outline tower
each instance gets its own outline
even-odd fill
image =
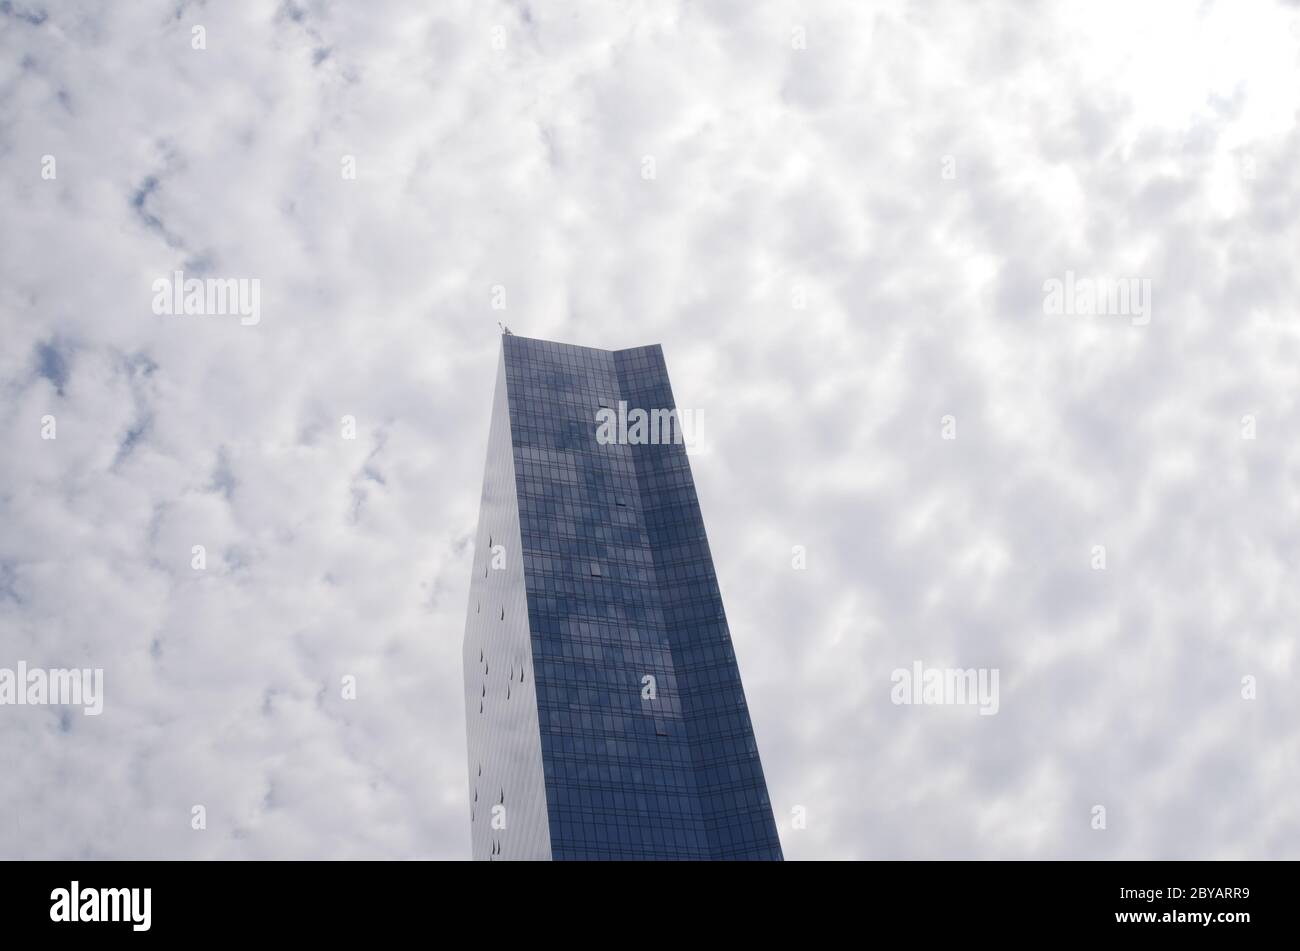
[[[477,859],[781,859],[781,849],[684,444],[700,420],[677,410],[659,345],[610,352],[503,334],[492,414],[464,646],[473,855]]]

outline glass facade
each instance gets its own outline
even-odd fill
[[[685,449],[667,430],[662,441],[631,438],[598,438],[600,416],[633,415],[638,408],[659,422],[676,408],[660,346],[605,351],[504,335],[464,645],[474,858],[635,859],[781,859],[781,850]]]

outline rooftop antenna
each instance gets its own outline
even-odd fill
[[[506,326],[502,322],[498,321],[498,325],[501,330],[503,335],[513,335],[511,330]]]

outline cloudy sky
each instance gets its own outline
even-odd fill
[[[1278,2],[881,3],[807,2],[92,3],[0,1],[0,666],[103,667],[106,697],[101,717],[62,707],[0,706],[0,857],[467,858],[469,825],[460,652],[501,320],[525,335],[612,349],[662,342],[679,404],[704,415],[709,445],[693,467],[783,843],[788,858],[1300,858],[1300,584],[1300,6]],[[891,671],[914,664],[1000,670],[1000,712],[891,703]],[[153,283],[179,269],[189,277],[259,280],[260,318],[155,314]],[[1046,313],[1045,285],[1067,277],[1150,282],[1150,317]]]

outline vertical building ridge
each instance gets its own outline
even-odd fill
[[[493,403],[463,649],[470,794],[472,856],[477,860],[550,859],[551,851],[528,621],[527,599],[521,557],[521,537],[504,351],[499,358]]]

